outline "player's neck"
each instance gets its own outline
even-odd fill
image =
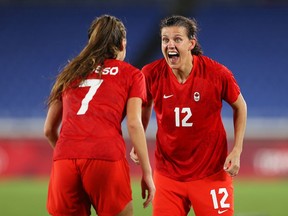
[[[192,71],[193,65],[191,61],[190,64],[182,65],[184,66],[177,69],[172,69],[172,70],[178,81],[178,82],[182,84],[185,83],[189,76]]]

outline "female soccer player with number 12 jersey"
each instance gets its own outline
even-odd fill
[[[219,215],[232,216],[234,211],[232,177],[238,174],[246,123],[246,105],[239,88],[231,72],[223,65],[203,55],[196,36],[197,30],[196,20],[180,16],[173,16],[162,20],[160,27],[161,35],[163,59],[157,60],[143,67],[142,71],[145,75],[148,94],[148,105],[143,110],[142,116],[144,127],[147,128],[153,103],[158,127],[156,138],[156,147],[155,158],[156,164],[154,178],[156,189],[155,197],[153,201],[153,216],[186,216],[192,207],[197,216],[214,216]],[[227,154],[227,139],[221,117],[222,100],[230,104],[234,113],[234,145],[231,152]],[[131,150],[131,158],[137,162],[137,150]]]

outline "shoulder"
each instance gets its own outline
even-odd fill
[[[105,74],[105,71],[111,71],[110,73],[116,74],[125,79],[129,79],[129,77],[139,76],[139,74],[142,74],[140,70],[131,64],[127,62],[114,59],[109,59],[104,62],[104,70],[103,68],[104,73],[102,74]]]
[[[118,67],[126,69],[129,69],[130,72],[131,70],[134,71],[139,71],[141,70],[137,68],[131,64],[127,62],[118,60],[114,60],[115,62],[118,66]]]
[[[142,69],[142,71],[145,75],[146,76],[153,76],[153,74],[159,74],[165,71],[165,69],[167,66],[166,62],[164,58],[160,58],[162,59],[159,59],[150,63],[145,65]]]
[[[164,58],[163,58],[156,60],[150,63],[143,66],[142,71],[145,70],[150,69],[148,70],[155,69],[162,67],[166,64],[166,62]]]
[[[201,55],[199,56],[197,56],[199,60],[200,65],[201,64],[204,64],[209,67],[215,68],[216,69],[224,67],[224,65],[213,59],[207,56]]]
[[[201,55],[196,57],[200,68],[206,69],[204,70],[208,72],[214,72],[211,74],[218,75],[225,75],[232,74],[232,72],[223,64],[207,56]]]

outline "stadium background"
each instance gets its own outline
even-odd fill
[[[0,191],[5,187],[1,183],[16,179],[47,178],[50,170],[52,150],[44,138],[42,130],[46,111],[45,103],[55,76],[68,60],[78,54],[87,41],[87,30],[92,20],[97,16],[104,14],[111,14],[121,18],[127,28],[128,43],[126,60],[140,68],[146,63],[163,56],[160,49],[159,32],[159,21],[167,15],[178,14],[194,17],[198,20],[200,31],[198,37],[205,54],[225,65],[233,71],[248,105],[248,120],[244,151],[242,155],[240,175],[236,178],[242,180],[255,179],[259,182],[267,181],[288,180],[288,71],[288,2],[279,0],[198,0],[148,0],[144,1],[118,0],[95,1],[91,0],[39,0],[0,0],[0,111]],[[147,131],[149,148],[153,164],[154,139],[156,127],[154,115]],[[233,134],[231,111],[224,103],[223,116],[230,142]],[[139,176],[139,168],[131,163],[131,173],[133,177]],[[127,135],[124,121],[123,130],[126,139]],[[128,139],[127,151],[131,150]],[[0,216],[1,212],[1,197],[0,193]],[[253,212],[262,212],[258,208]],[[287,210],[287,206],[279,206]],[[274,201],[278,202],[276,196]]]

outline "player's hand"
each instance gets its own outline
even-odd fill
[[[154,182],[151,174],[147,177],[142,177],[141,181],[142,197],[144,199],[146,198],[145,202],[143,203],[143,207],[145,208],[149,206],[149,205],[152,201],[154,197],[156,189],[155,188]],[[147,193],[149,194],[146,194]]]
[[[140,164],[138,156],[134,148],[134,146],[130,152],[130,157],[134,163],[136,163],[138,166]]]
[[[228,155],[224,164],[224,169],[230,176],[235,177],[238,173],[240,169],[240,153],[235,150],[231,150],[233,151]]]

